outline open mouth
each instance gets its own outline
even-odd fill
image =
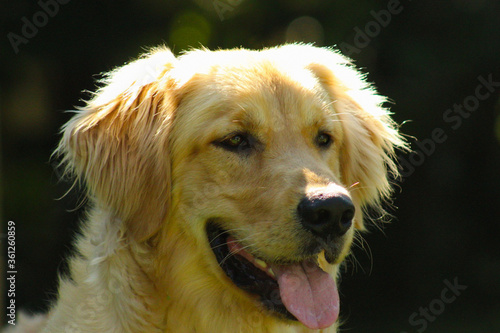
[[[260,302],[269,310],[279,317],[290,320],[299,321],[309,328],[314,329],[322,329],[330,326],[336,321],[339,311],[339,298],[336,285],[332,277],[321,269],[313,259],[309,259],[299,262],[283,265],[272,263],[268,263],[254,256],[231,235],[211,221],[207,226],[207,235],[212,249],[221,268],[237,287],[253,295],[257,296]]]

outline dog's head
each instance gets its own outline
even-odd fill
[[[110,74],[105,85],[88,104],[65,128],[65,133],[59,149],[69,169],[84,181],[95,204],[121,218],[126,235],[138,242],[161,236],[162,231],[174,226],[204,254],[200,272],[219,280],[235,292],[263,305],[276,316],[287,320],[298,320],[310,328],[329,327],[338,317],[339,301],[333,275],[338,265],[348,253],[356,229],[363,229],[363,210],[369,206],[378,207],[391,191],[387,173],[397,173],[393,159],[394,147],[405,146],[387,112],[381,105],[383,101],[345,58],[331,50],[304,45],[287,45],[261,51],[236,50],[222,51],[193,50],[176,59],[167,49],[157,49],[144,57]]]

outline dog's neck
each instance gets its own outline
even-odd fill
[[[141,267],[146,264],[148,253],[140,250],[137,246],[130,243],[122,232],[121,222],[105,211],[98,209],[94,209],[90,212],[88,222],[82,227],[82,234],[76,242],[76,255],[69,260],[70,279],[62,278],[60,282],[59,293],[61,297],[50,311],[47,325],[43,332],[53,332],[58,331],[65,327],[67,332],[84,327],[90,332],[164,332],[163,316],[158,314],[162,312],[158,307],[156,289]],[[138,261],[144,262],[141,266]]]

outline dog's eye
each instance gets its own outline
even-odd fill
[[[333,142],[333,141],[332,137],[328,134],[324,132],[320,132],[317,136],[316,139],[316,143],[318,147],[322,148],[326,148],[330,147]]]
[[[251,148],[250,140],[248,136],[242,133],[238,133],[227,137],[221,141],[217,142],[217,145],[227,150],[235,152],[242,152],[247,150]]]

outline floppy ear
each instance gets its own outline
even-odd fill
[[[394,177],[398,177],[398,169],[394,161],[395,157],[395,148],[399,147],[405,149],[406,143],[398,132],[395,122],[391,119],[388,110],[381,105],[386,101],[384,97],[378,95],[374,89],[367,84],[364,78],[350,63],[348,59],[333,51],[325,49],[317,49],[318,51],[314,62],[310,63],[308,67],[314,73],[331,96],[333,103],[333,107],[342,123],[344,134],[341,150],[341,168],[343,179],[347,186],[353,186],[350,190],[355,202],[359,205],[355,224],[358,229],[364,229],[362,214],[363,210],[369,207],[379,208],[382,212],[381,202],[389,197],[393,191],[389,180],[389,173]]]
[[[170,193],[170,162],[168,154],[168,138],[176,106],[176,102],[172,92],[174,88],[173,80],[169,76],[169,72],[176,60],[173,54],[167,49],[156,49],[142,58],[109,73],[103,81],[104,86],[96,92],[94,96],[63,128],[63,137],[56,151],[61,157],[66,173],[70,173],[85,184],[90,198],[97,207],[108,211],[123,221],[126,232],[131,234],[137,240],[145,240],[156,232],[165,218],[168,209]]]

